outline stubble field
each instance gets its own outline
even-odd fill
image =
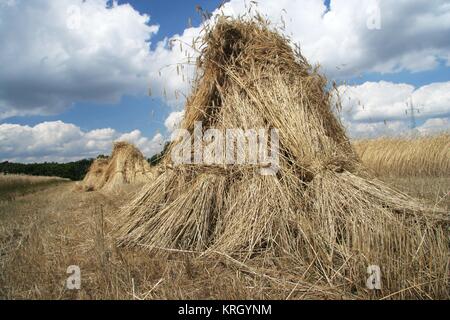
[[[296,265],[296,261],[280,259],[252,259],[245,264],[219,252],[216,257],[206,259],[187,252],[173,252],[166,258],[149,255],[145,249],[126,249],[117,247],[111,232],[118,210],[125,205],[142,186],[130,186],[114,194],[98,192],[79,192],[74,182],[53,178],[42,178],[18,176],[0,176],[0,299],[318,299],[401,298],[404,292],[386,294],[382,291],[362,291],[345,294],[329,285],[324,279],[307,280],[308,266]],[[401,191],[424,200],[429,204],[450,211],[450,178],[445,170],[439,174],[399,176],[388,174],[378,177]],[[66,285],[68,276],[67,268],[72,265],[79,266],[81,271],[81,290],[69,290]],[[418,285],[405,289],[410,297],[426,295]]]

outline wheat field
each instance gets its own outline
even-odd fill
[[[409,176],[422,177],[426,176],[437,177],[444,175],[450,175],[450,133],[414,138],[383,138],[377,139],[356,141],[354,144],[355,148],[363,163],[378,176],[397,176],[395,177]]]
[[[39,191],[43,187],[69,182],[69,180],[56,177],[29,176],[24,175],[8,174],[0,174],[0,200],[13,199],[18,196],[24,195],[30,193],[34,191]]]

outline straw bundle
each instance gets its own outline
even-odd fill
[[[299,52],[294,52],[286,39],[271,30],[262,19],[248,21],[220,18],[204,38],[205,45],[198,63],[198,76],[193,93],[187,101],[185,118],[182,127],[192,133],[196,122],[201,120],[204,128],[243,128],[278,128],[280,144],[280,169],[275,176],[262,176],[258,166],[219,165],[173,165],[169,151],[164,160],[165,171],[154,181],[147,184],[142,191],[121,213],[117,223],[117,234],[121,245],[146,247],[157,255],[174,249],[202,252],[204,257],[218,252],[241,259],[250,259],[256,255],[275,256],[287,255],[293,257],[299,266],[306,266],[305,276],[322,280],[329,285],[364,293],[367,267],[373,263],[382,267],[385,292],[392,292],[419,282],[425,295],[446,296],[448,254],[445,229],[442,225],[446,217],[439,217],[411,198],[386,186],[365,174],[342,126],[333,113],[325,78],[309,65]],[[411,290],[400,291],[396,297],[411,295]]]
[[[126,142],[115,142],[111,157],[107,159],[98,159],[93,162],[82,184],[87,191],[101,190],[106,191],[114,191],[126,184],[136,184],[149,182],[153,177],[153,172],[147,161],[139,150],[134,146]]]
[[[109,159],[105,158],[99,158],[94,160],[87,173],[80,185],[81,185],[81,189],[86,189],[87,191],[91,191],[100,189],[103,182],[102,180],[107,167],[109,163]]]

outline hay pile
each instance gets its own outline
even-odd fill
[[[91,166],[82,183],[83,187],[87,191],[101,190],[106,191],[114,191],[120,189],[121,186],[129,184],[136,184],[149,182],[154,177],[154,172],[147,161],[139,150],[134,146],[126,142],[115,142],[112,154],[108,159],[96,159]]]
[[[81,189],[85,189],[86,191],[90,191],[99,190],[104,183],[103,178],[104,175],[109,163],[109,158],[97,158],[92,164],[89,169],[81,184]]]
[[[442,297],[447,295],[448,260],[447,235],[442,218],[423,208],[418,202],[372,178],[364,172],[342,126],[332,111],[330,95],[325,88],[327,81],[312,68],[301,54],[292,50],[289,41],[272,31],[263,19],[248,21],[220,18],[204,39],[205,45],[198,63],[198,79],[186,106],[186,115],[182,127],[193,133],[195,121],[202,121],[204,129],[210,128],[278,128],[280,137],[280,170],[276,176],[262,176],[258,166],[243,166],[171,165],[170,151],[164,160],[165,171],[154,181],[145,186],[142,191],[120,214],[116,229],[120,244],[127,246],[144,246],[156,254],[177,250],[201,251],[203,256],[222,254],[244,261],[257,257],[291,257],[295,263],[291,270],[302,268],[304,278],[348,292],[366,293],[367,266],[375,264],[382,268],[383,292],[390,293],[418,284],[418,288],[400,291],[393,297],[418,296]]]

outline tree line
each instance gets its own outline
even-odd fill
[[[24,164],[20,163],[4,162],[0,163],[0,173],[9,174],[21,174],[35,176],[51,176],[65,178],[75,181],[79,181],[83,179],[94,159],[84,159],[79,161],[66,163],[58,163],[52,162]]]

